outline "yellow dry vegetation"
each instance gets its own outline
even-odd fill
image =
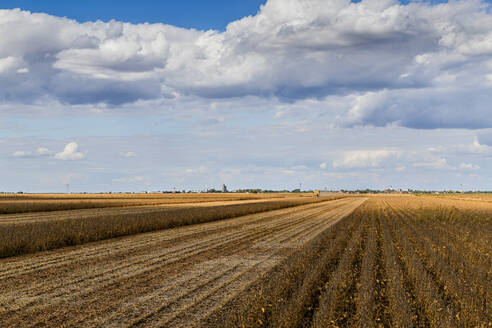
[[[276,327],[490,327],[492,323],[492,242],[492,196],[472,195],[463,197],[396,195],[374,195],[347,218],[328,229],[270,272],[266,280],[259,280],[239,297],[229,303],[224,309],[213,314],[205,321],[204,326],[253,327],[261,321],[263,326]]]
[[[0,217],[0,246],[14,245],[10,252],[27,252],[75,244],[82,245],[0,259],[0,326],[41,326],[216,327],[492,327],[492,195],[381,195],[313,197],[283,197],[241,200],[223,199],[208,202],[75,210],[40,213],[10,214]],[[23,239],[22,248],[10,242]]]
[[[76,200],[76,206],[83,209],[61,210],[71,206],[73,200],[61,195],[57,201],[50,200],[50,210],[0,215],[0,258],[85,243],[105,239],[185,225],[201,223],[255,213],[334,199],[343,197],[337,194],[321,198],[296,194],[263,194],[259,195],[241,194],[204,195],[193,196],[179,195],[152,195],[148,198],[124,196],[115,203],[108,195],[94,201],[100,201],[100,207],[92,208],[85,202]],[[36,200],[28,205],[30,209],[44,200],[41,196],[35,195]],[[24,200],[16,200],[24,206]],[[86,195],[80,195],[80,198],[85,199]]]
[[[308,197],[312,195],[289,193],[272,193],[262,194],[232,193],[216,194],[212,193],[198,194],[193,193],[189,194],[184,194],[180,193],[174,194],[150,193],[142,194],[0,194],[0,214],[7,214],[50,211],[113,207],[132,206],[177,204],[209,202],[214,201],[232,201],[262,199],[284,198],[297,197]]]

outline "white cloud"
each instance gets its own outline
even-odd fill
[[[476,135],[471,143],[461,144],[456,144],[452,146],[448,146],[446,147],[442,146],[434,147],[429,148],[429,152],[437,154],[459,154],[463,155],[476,154],[488,154],[492,153],[492,147],[486,144],[480,143]]]
[[[21,65],[22,61],[21,59],[13,56],[7,56],[9,57],[0,58],[0,74],[8,73],[9,72],[13,70],[15,70]]]
[[[321,163],[319,167],[322,169],[326,169],[328,166],[329,165],[325,162]]]
[[[40,147],[35,151],[15,151],[12,155],[12,156],[17,157],[39,157],[51,155],[51,152],[45,147]]]
[[[333,167],[338,168],[357,168],[376,167],[383,166],[386,162],[397,159],[402,155],[402,151],[392,150],[384,150],[362,150],[350,151],[344,152],[340,158],[333,161]]]
[[[480,168],[481,167],[475,164],[469,163],[461,163],[459,167],[460,169],[465,170],[479,170]]]
[[[32,152],[28,151],[15,151],[12,155],[12,156],[17,157],[28,157],[32,156]]]
[[[128,151],[130,152],[121,152],[120,155],[124,157],[130,158],[135,157],[137,157],[137,154],[134,152]]]
[[[478,139],[479,138],[475,137],[472,144],[467,147],[470,152],[473,153],[488,153],[492,151],[492,147],[488,146],[490,145],[481,144]]]
[[[66,145],[63,151],[55,154],[55,158],[61,160],[80,160],[84,158],[86,154],[78,151],[78,144],[75,142],[71,142]]]
[[[52,153],[45,147],[40,147],[36,150],[36,154],[40,156],[44,156],[49,155]]]
[[[437,5],[421,2],[402,5],[395,1],[378,1],[366,0],[356,3],[346,0],[332,1],[328,7],[325,0],[268,0],[255,16],[249,16],[230,23],[225,31],[199,31],[160,24],[131,24],[114,21],[79,23],[69,19],[17,10],[0,10],[0,95],[18,103],[30,103],[49,100],[73,104],[122,104],[151,99],[178,99],[182,97],[226,98],[243,101],[245,96],[272,97],[292,101],[348,96],[344,112],[338,116],[344,125],[369,125],[382,126],[393,124],[414,128],[480,128],[492,126],[492,119],[486,118],[492,98],[487,84],[492,74],[490,60],[492,53],[492,14],[481,1],[458,1]],[[276,118],[283,116],[283,111],[277,111]]]

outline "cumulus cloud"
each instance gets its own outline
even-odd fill
[[[479,170],[480,166],[476,164],[467,162],[458,162],[461,160],[468,158],[475,160],[487,154],[484,150],[481,144],[479,148],[475,137],[473,144],[467,144],[444,147],[432,147],[428,149],[412,150],[385,149],[375,150],[364,150],[348,151],[344,152],[333,161],[333,167],[341,169],[364,169],[393,168],[397,172],[407,171],[408,168],[455,171],[458,170]]]
[[[50,155],[51,153],[48,148],[44,147],[40,147],[36,150],[36,154],[42,156]]]
[[[340,158],[333,161],[333,167],[338,168],[356,168],[377,167],[381,166],[391,161],[399,158],[402,154],[402,152],[397,150],[384,150],[362,150],[350,151],[344,152]]]
[[[31,103],[47,99],[70,104],[102,104],[116,105],[151,99],[176,99],[181,97],[232,98],[249,96],[274,97],[290,103],[306,99],[322,99],[340,95],[347,96],[346,111],[339,116],[339,123],[345,126],[364,125],[382,126],[396,124],[412,128],[483,128],[492,126],[492,119],[487,114],[492,98],[490,91],[492,71],[492,15],[486,2],[475,0],[433,5],[426,2],[413,2],[405,6],[395,1],[363,0],[357,3],[346,0],[331,1],[328,7],[325,0],[268,0],[255,16],[249,16],[230,23],[224,32],[184,29],[162,24],[131,24],[114,21],[79,23],[69,19],[17,10],[0,10],[0,98],[15,103]]]
[[[55,158],[61,160],[80,160],[85,158],[86,154],[78,151],[78,145],[76,142],[72,142],[70,143],[69,143],[65,146],[63,151],[55,154]]]
[[[481,144],[477,137],[475,137],[471,145],[467,145],[465,149],[470,153],[483,154],[491,153],[492,151],[492,147],[486,144]]]
[[[10,71],[19,72],[19,70],[23,70],[22,68],[18,68],[21,66],[22,61],[20,58],[12,56],[7,56],[9,57],[0,58],[0,74],[4,74],[10,72]]]

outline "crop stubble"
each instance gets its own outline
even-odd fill
[[[39,212],[69,210],[86,209],[92,209],[116,207],[151,206],[160,205],[183,204],[198,203],[216,201],[229,201],[252,200],[278,198],[288,198],[306,196],[306,194],[286,193],[253,194],[237,193],[211,194],[173,194],[151,193],[149,194],[0,194],[0,214],[7,214]]]
[[[194,203],[96,209],[84,209],[65,211],[55,211],[36,213],[0,215],[0,257],[6,257],[80,244],[127,235],[152,231],[179,226],[201,223],[283,208],[340,198],[340,196],[322,197],[323,198],[303,197],[270,198],[252,200],[232,201],[218,201]]]
[[[348,198],[245,216],[234,219],[171,229],[98,242],[85,245],[0,260],[0,316],[3,320],[1,326],[67,325],[82,326],[188,326],[219,310],[221,306],[231,300],[259,277],[307,242],[350,213],[363,202],[364,198]]]

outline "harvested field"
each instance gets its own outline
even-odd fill
[[[224,202],[230,201],[253,200],[280,198],[312,197],[310,194],[275,193],[265,194],[225,193],[223,194],[165,194],[155,193],[153,194],[0,194],[0,214],[7,214],[52,211],[105,208],[129,206],[160,205],[183,204],[219,201]]]
[[[4,257],[51,249],[121,236],[186,225],[206,222],[266,211],[335,199],[341,196],[333,196],[320,198],[308,197],[268,198],[253,200],[231,201],[217,201],[161,205],[94,209],[86,209],[67,211],[56,211],[0,215],[0,257]]]
[[[86,327],[432,327],[492,327],[492,243],[492,202],[471,197],[452,198],[448,197],[397,195],[370,195],[366,197],[349,197],[259,213],[211,222],[133,235],[48,251],[0,259],[0,327],[63,326]]]
[[[187,327],[207,317],[238,296],[252,283],[308,242],[349,214],[363,202],[365,198],[346,198],[249,215],[231,219],[141,234],[61,249],[4,259],[0,259],[0,327],[23,326],[75,326],[79,327],[100,326],[150,326]]]

